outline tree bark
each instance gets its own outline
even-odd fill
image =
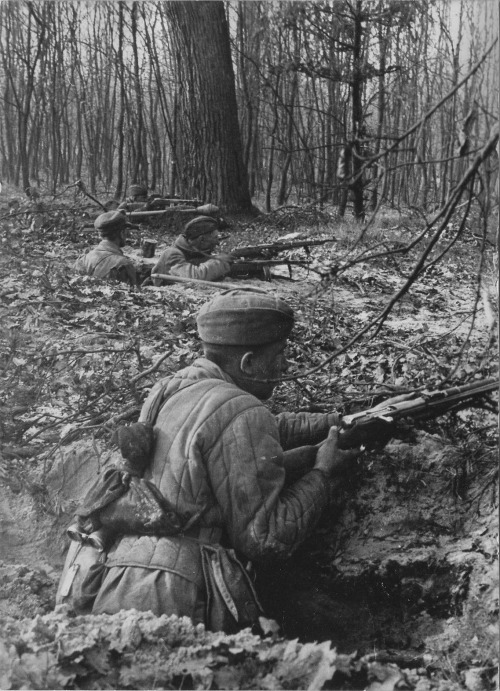
[[[363,73],[361,65],[362,58],[361,51],[361,46],[363,29],[362,24],[362,5],[361,0],[356,0],[356,11],[354,15],[353,61],[352,94],[352,133],[353,137],[352,146],[352,180],[351,187],[353,195],[354,208],[353,212],[356,219],[363,221],[365,214],[363,192],[364,188],[361,155],[360,139],[364,134],[362,97],[363,91]]]
[[[195,195],[203,194],[205,199],[228,210],[251,210],[252,206],[248,188],[247,172],[243,162],[242,144],[239,127],[233,68],[231,58],[228,26],[223,2],[202,0],[195,2],[184,1],[164,3],[164,8],[173,30],[173,38],[178,51],[182,73],[191,82],[181,104],[183,130],[182,134],[190,160],[181,162],[191,168],[194,189],[188,191]]]

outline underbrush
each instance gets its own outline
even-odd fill
[[[332,639],[341,651],[335,677],[324,688],[362,688],[391,679],[387,663],[400,665],[393,686],[404,678],[417,690],[455,688],[490,689],[493,683],[494,638],[490,629],[498,607],[489,568],[497,557],[489,542],[496,529],[490,518],[498,503],[496,465],[497,432],[494,400],[485,400],[480,409],[466,410],[425,423],[425,437],[411,425],[390,451],[366,457],[360,471],[296,559],[285,566],[291,575],[282,585],[281,595],[292,605],[293,617],[314,625],[310,640]],[[74,275],[71,266],[76,257],[97,241],[93,231],[84,228],[96,211],[57,202],[59,211],[29,209],[0,220],[1,263],[0,298],[0,375],[2,382],[0,436],[0,479],[5,493],[28,543],[38,530],[31,553],[34,563],[63,530],[69,507],[54,502],[46,480],[78,447],[101,462],[118,425],[136,420],[144,398],[156,380],[190,364],[201,352],[195,321],[198,308],[219,289],[179,285],[136,292],[120,285]],[[310,248],[311,269],[293,269],[292,280],[276,277],[272,282],[242,281],[242,286],[258,286],[289,301],[298,316],[288,354],[289,370],[269,404],[274,413],[291,410],[352,412],[365,409],[394,394],[461,384],[498,376],[495,315],[488,320],[481,286],[494,284],[493,253],[469,234],[438,262],[428,268],[380,321],[380,317],[413,268],[420,250],[386,253],[408,243],[422,230],[416,216],[385,209],[360,241],[359,226],[350,219],[339,221],[331,210],[290,209],[256,218],[233,219],[224,248],[269,242],[290,232],[317,238],[336,238],[336,243]],[[32,564],[14,575],[27,599],[26,616],[45,613],[51,601],[50,587],[42,576],[30,576]],[[174,235],[163,227],[145,227],[135,232],[127,252],[138,260],[141,235],[155,238],[160,252]],[[228,683],[244,684],[255,664],[255,651],[243,654],[237,680],[230,674]],[[14,541],[6,554],[6,584],[20,546]],[[222,668],[234,662],[225,647],[221,660],[210,647],[209,658]],[[194,679],[173,674],[169,688],[187,687]],[[477,561],[450,562],[453,542],[458,552]],[[3,596],[15,603],[20,594],[10,584]],[[28,524],[23,522],[28,498],[35,505]],[[304,681],[283,680],[288,688],[303,688]],[[304,249],[289,251],[289,258],[304,258]],[[42,632],[51,628],[51,621],[39,623]],[[363,645],[363,659],[353,651]],[[298,625],[292,636],[304,636]],[[31,586],[43,596],[38,602]],[[6,519],[7,535],[14,529]]]

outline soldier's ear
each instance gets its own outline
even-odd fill
[[[254,353],[251,351],[245,353],[242,357],[240,361],[240,369],[243,374],[250,375],[254,375]]]

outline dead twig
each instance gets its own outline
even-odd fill
[[[117,423],[129,418],[133,416],[138,416],[140,412],[140,407],[136,405],[133,405],[126,408],[120,412],[115,415],[111,417],[104,423],[103,422],[103,427],[107,428],[114,427]]]
[[[173,351],[174,350],[170,350],[160,357],[154,365],[148,369],[144,371],[139,373],[130,379],[130,383],[134,384],[142,378],[147,376],[155,372],[160,366],[165,359],[172,355]]]
[[[100,206],[103,210],[104,211],[106,211],[106,207],[97,199],[90,194],[87,190],[84,184],[81,180],[79,180],[75,182],[75,186],[84,194]]]
[[[151,274],[151,278],[158,278],[172,282],[187,283],[219,289],[223,289],[227,290],[232,289],[241,290],[242,286],[241,284],[221,282],[209,281],[204,280],[178,276],[175,276],[171,274],[162,274],[159,273],[155,274]],[[252,290],[264,293],[268,292],[261,289],[252,288]]]
[[[117,353],[122,354],[128,352],[128,348],[121,349],[103,348],[102,349],[90,350],[81,349],[79,350],[74,349],[63,351],[59,351],[51,353],[43,354],[38,356],[34,356],[34,359],[37,360],[47,358],[51,358],[56,357],[62,355],[85,355],[101,353],[105,352],[108,353]]]

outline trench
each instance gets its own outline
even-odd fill
[[[448,489],[446,474],[426,486],[419,482],[423,471],[435,460],[445,469],[448,457],[457,462],[456,451],[426,435],[415,445],[398,445],[391,449],[392,456],[373,460],[361,477],[351,477],[350,484],[291,558],[284,562],[264,566],[256,564],[256,587],[267,616],[278,621],[283,636],[303,643],[329,641],[340,656],[353,656],[355,663],[338,669],[325,689],[366,689],[370,684],[366,665],[355,662],[366,656],[410,670],[421,676],[448,674],[449,658],[469,660],[476,645],[475,659],[494,659],[493,634],[488,631],[497,621],[498,609],[494,610],[495,585],[488,575],[496,560],[495,521],[488,519],[497,496],[468,518],[468,505],[458,501]],[[0,521],[5,537],[0,554],[0,617],[6,615],[17,619],[51,612],[65,551],[64,529],[68,522],[75,495],[82,493],[95,474],[95,463],[84,462],[91,449],[76,448],[59,461],[48,476],[46,504],[5,487]],[[447,667],[439,668],[443,648]],[[39,574],[37,566],[48,572]]]
[[[361,568],[357,574],[347,577],[333,573],[322,573],[315,569],[315,564],[307,559],[307,553],[276,566],[258,569],[257,586],[266,615],[278,622],[287,638],[298,638],[302,642],[330,640],[339,653],[350,654],[355,652],[365,655],[375,650],[408,651],[417,654],[423,643],[412,623],[426,616],[431,617],[435,623],[462,614],[463,604],[468,594],[471,565],[452,565],[444,559],[438,562],[430,555],[428,561],[403,566],[392,560],[382,573],[375,567]]]

